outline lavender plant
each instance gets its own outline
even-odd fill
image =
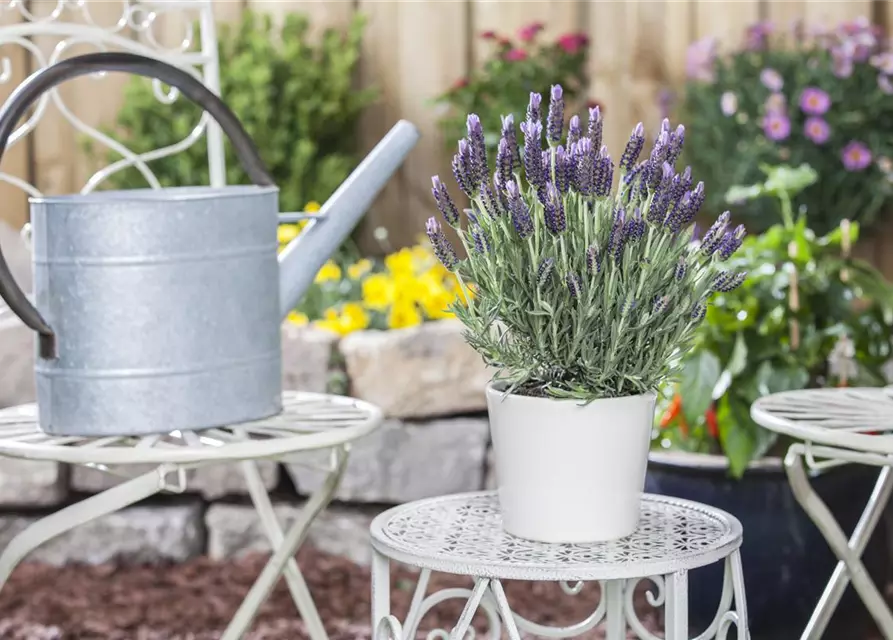
[[[465,304],[454,304],[453,310],[466,327],[466,339],[498,373],[495,379],[513,393],[585,400],[633,395],[653,391],[677,366],[714,293],[731,291],[741,284],[746,274],[728,270],[723,264],[741,244],[744,228],[729,229],[729,213],[720,216],[699,242],[693,241],[692,222],[704,199],[704,184],[693,185],[690,168],[678,173],[674,167],[684,141],[684,127],[673,130],[665,119],[647,156],[638,161],[646,142],[643,125],[635,127],[617,166],[602,143],[603,122],[598,107],[590,109],[586,128],[575,115],[563,146],[563,89],[555,84],[544,120],[541,95],[532,92],[525,120],[520,126],[523,149],[518,150],[513,122],[506,117],[492,177],[489,173],[480,118],[468,115],[467,134],[453,160],[454,178],[470,203],[463,217],[440,178],[434,176],[434,197],[446,223],[455,228],[468,256],[460,259],[436,218],[428,220],[427,233],[442,263],[457,274],[465,293]],[[611,188],[617,171],[618,187]]]

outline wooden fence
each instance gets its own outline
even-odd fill
[[[591,36],[590,94],[604,104],[608,117],[607,144],[617,150],[636,121],[642,120],[652,126],[658,119],[657,93],[668,84],[677,84],[684,79],[686,48],[693,40],[710,35],[719,37],[726,48],[739,44],[746,24],[766,18],[784,24],[796,19],[828,23],[864,16],[886,27],[893,26],[893,0],[356,0],[214,0],[216,19],[235,22],[246,7],[280,16],[293,11],[307,12],[315,29],[346,24],[354,12],[363,12],[368,18],[361,68],[362,83],[377,85],[383,99],[365,114],[360,135],[366,150],[399,118],[407,118],[421,129],[424,136],[398,175],[380,197],[366,227],[386,226],[392,246],[412,242],[433,210],[429,192],[431,174],[449,174],[449,163],[437,125],[438,114],[428,101],[467,73],[472,65],[486,55],[486,43],[476,36],[489,28],[507,34],[534,20],[547,24],[546,37],[572,30],[583,30]],[[60,119],[41,125],[32,143],[3,159],[2,170],[33,178],[40,188],[53,192],[70,191],[83,182],[83,167],[74,135]],[[109,120],[120,104],[120,80],[110,78],[98,85],[76,88],[67,101],[88,106],[80,111],[91,124]],[[0,188],[1,216],[18,225],[26,218],[25,198],[4,187]],[[893,261],[878,244],[865,250],[893,275]],[[120,11],[111,0],[88,0],[93,14]],[[26,61],[15,59],[13,73],[24,77]],[[7,96],[10,83],[0,86],[0,98]],[[31,0],[32,4],[50,0]]]

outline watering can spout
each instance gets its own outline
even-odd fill
[[[326,202],[301,234],[288,245],[279,256],[280,268],[280,306],[283,320],[300,300],[322,266],[351,233],[383,187],[400,166],[419,138],[419,131],[408,121],[400,120],[375,147]]]

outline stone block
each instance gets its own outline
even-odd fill
[[[390,331],[362,331],[345,336],[338,345],[344,360],[352,396],[371,402],[381,408],[386,416],[400,418],[422,418],[478,412],[486,409],[485,388],[492,374],[480,357],[466,342],[462,334],[463,326],[459,321],[453,319],[427,323],[416,327]]]
[[[0,507],[27,507],[56,505],[64,501],[67,494],[68,479],[65,467],[55,462],[26,460],[10,458],[0,458]]]
[[[0,408],[4,408],[34,402],[36,398],[34,371],[34,333],[15,317],[9,315],[8,310],[0,309],[0,381]]]
[[[283,389],[322,393],[326,391],[329,379],[330,365],[338,339],[337,334],[331,332],[310,327],[301,327],[285,322],[282,327],[282,337]]]

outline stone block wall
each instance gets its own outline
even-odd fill
[[[381,406],[387,417],[380,429],[352,446],[349,463],[334,502],[313,526],[308,541],[321,549],[363,563],[369,562],[368,527],[374,516],[391,505],[424,497],[483,489],[487,483],[489,438],[484,391],[490,375],[477,354],[465,344],[459,321],[447,320],[391,332],[359,332],[343,338],[316,329],[283,325],[283,388],[346,393]],[[180,561],[203,553],[219,559],[270,548],[253,509],[238,465],[217,465],[188,472],[186,494],[158,497],[89,524],[44,545],[33,554],[33,559],[58,564],[70,563]],[[91,468],[0,458],[0,548],[36,518],[116,485],[124,478]],[[301,454],[283,461],[261,461],[260,472],[284,527],[294,521],[303,502],[323,481],[326,452]],[[0,408],[34,401],[32,336],[16,319],[0,313]],[[150,470],[146,468],[128,470],[131,476]]]

